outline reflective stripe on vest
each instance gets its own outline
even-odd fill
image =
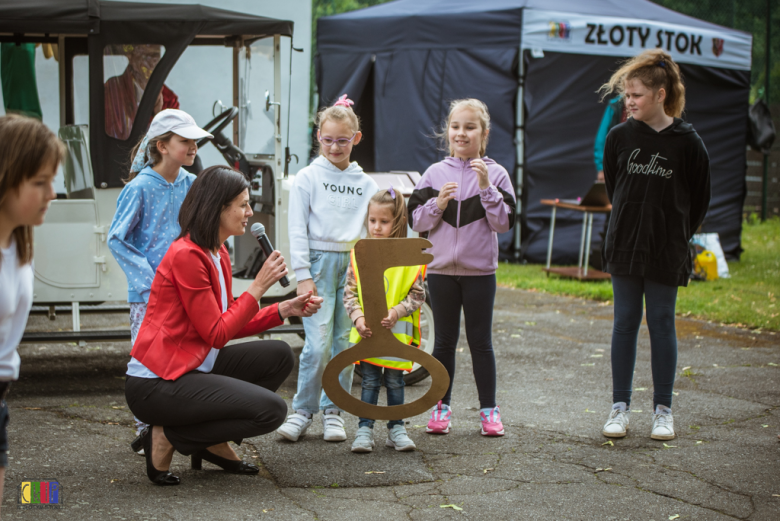
[[[385,273],[387,307],[389,309],[403,301],[406,297],[420,274],[425,275],[425,266],[412,266],[410,267],[397,267],[389,268]],[[400,341],[409,345],[413,344],[420,345],[420,313],[418,309],[410,316],[400,318],[391,330],[395,337]],[[372,358],[365,361],[374,365],[400,370],[411,371],[413,363],[408,360],[388,356],[381,358]],[[362,289],[354,251],[353,249],[350,254],[350,259],[355,275],[358,292],[358,301],[362,308]],[[360,342],[361,338],[356,328],[353,327],[350,332],[349,342],[351,347]]]

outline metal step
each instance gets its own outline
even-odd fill
[[[124,312],[129,313],[130,308],[129,304],[109,305],[104,304],[96,305],[81,304],[79,307],[80,313],[109,313]],[[54,313],[72,313],[73,309],[72,305],[54,305]],[[45,314],[51,311],[50,306],[32,306],[30,313],[35,314]]]
[[[78,342],[82,341],[86,342],[103,341],[128,341],[131,337],[129,329],[113,329],[110,330],[56,331],[34,332],[25,332],[22,338],[22,342],[29,343],[62,342]],[[263,332],[262,335],[287,334],[303,334],[304,330],[302,324],[295,324],[291,325],[282,325]]]

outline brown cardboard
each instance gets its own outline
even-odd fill
[[[428,240],[420,238],[362,239],[355,244],[355,256],[363,292],[363,309],[367,326],[373,335],[339,354],[328,363],[322,376],[322,387],[329,398],[343,410],[359,417],[381,420],[398,420],[418,415],[433,407],[445,394],[449,386],[449,376],[444,366],[437,360],[425,352],[401,342],[387,329],[380,324],[388,312],[385,296],[384,273],[386,269],[398,266],[411,266],[429,264],[433,259],[432,254],[422,253],[423,249],[433,247]],[[343,369],[356,361],[382,356],[391,356],[410,360],[424,366],[431,375],[432,383],[427,393],[416,401],[397,406],[381,406],[368,404],[350,395],[339,385],[338,376]]]

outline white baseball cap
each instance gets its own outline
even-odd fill
[[[170,131],[184,138],[198,140],[204,138],[213,138],[213,135],[199,127],[191,116],[182,110],[174,109],[165,109],[160,112],[154,117],[146,135],[150,139],[166,133]]]

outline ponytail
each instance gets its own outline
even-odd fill
[[[685,90],[680,69],[668,53],[660,49],[651,49],[644,52],[624,62],[605,84],[600,87],[601,101],[610,94],[616,93],[622,96],[627,82],[633,79],[638,79],[646,87],[655,91],[664,88],[666,95],[664,102],[664,112],[670,117],[681,117],[685,104]]]
[[[122,181],[126,184],[133,180],[143,168],[147,162],[152,165],[159,164],[162,160],[162,155],[157,147],[158,142],[168,143],[173,136],[175,132],[169,131],[165,133],[149,139],[144,151],[140,150],[147,136],[142,137],[140,141],[133,148],[130,155],[131,166],[127,177]],[[135,159],[139,153],[143,153],[141,162],[136,162]]]

